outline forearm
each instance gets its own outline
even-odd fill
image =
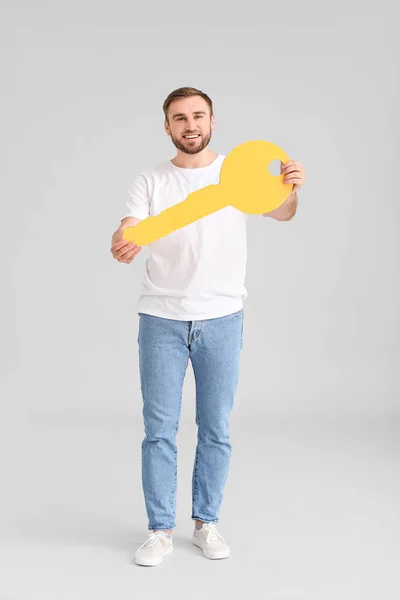
[[[276,209],[268,213],[263,214],[267,216],[275,219],[279,221],[288,221],[292,219],[296,213],[297,209],[298,201],[298,197],[297,192],[292,192],[282,205]]]

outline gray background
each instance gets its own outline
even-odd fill
[[[398,28],[388,5],[350,2],[321,7],[316,3],[247,3],[235,8],[227,3],[173,3],[85,2],[1,2],[2,130],[1,309],[1,422],[3,495],[0,598],[126,598],[170,587],[171,598],[199,597],[212,588],[222,597],[357,598],[400,589],[393,570],[399,557],[399,377],[398,185],[396,179]],[[147,523],[140,486],[141,399],[136,344],[138,321],[135,307],[147,254],[146,247],[131,265],[118,264],[109,253],[111,236],[124,214],[128,188],[139,171],[175,155],[175,149],[163,129],[162,103],[171,90],[186,85],[198,87],[212,97],[217,122],[209,148],[223,154],[250,138],[274,141],[306,168],[306,183],[300,191],[298,213],[288,224],[249,216],[244,341],[240,381],[232,419],[233,459],[220,529],[234,550],[229,561],[206,561],[187,543],[190,536],[190,477],[195,444],[194,381],[191,366],[187,373],[178,442],[180,478],[176,553],[157,569],[145,570],[131,565],[130,556],[145,539]]]

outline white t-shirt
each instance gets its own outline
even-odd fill
[[[176,320],[197,320],[221,317],[240,310],[247,295],[247,291],[244,285],[247,259],[246,222],[248,215],[232,207],[228,206],[183,227],[149,244],[149,254],[142,283],[142,291],[136,307],[138,312]],[[220,168],[226,156],[220,154],[210,165],[199,168],[181,168],[174,165],[170,160],[160,163],[156,167],[142,171],[134,180],[129,192],[125,217],[136,217],[142,220],[158,214],[167,208],[186,199],[189,193],[208,185],[219,183]]]

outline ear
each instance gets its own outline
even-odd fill
[[[166,120],[164,122],[164,127],[167,134],[168,135],[170,135],[171,131],[170,133],[170,128]]]
[[[215,126],[215,117],[213,114],[211,117],[211,129],[213,130]]]

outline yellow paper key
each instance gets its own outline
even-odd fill
[[[284,163],[290,160],[286,153],[279,147],[272,143],[262,140],[253,140],[241,144],[228,153],[223,162],[220,173],[219,183],[209,185],[190,193],[185,200],[166,209],[156,216],[150,216],[133,227],[127,227],[124,231],[122,239],[131,241],[140,246],[144,246],[157,240],[224,207],[231,206],[245,213],[252,214],[260,214],[269,212],[279,207],[290,194],[294,184],[283,184],[284,174],[276,176],[271,175],[268,169],[269,164],[274,160],[280,160]]]

